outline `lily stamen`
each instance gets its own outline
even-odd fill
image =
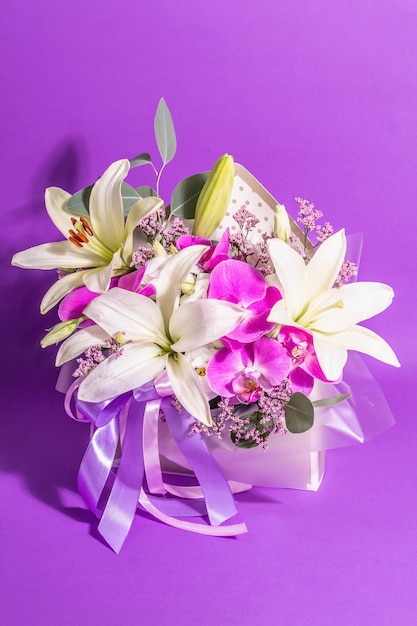
[[[69,230],[70,235],[69,239],[72,243],[78,247],[82,247],[84,243],[89,243],[89,240],[85,233],[86,233],[91,237],[93,236],[93,232],[87,220],[81,215],[79,221],[74,217],[71,218],[71,222],[74,228]]]
[[[88,238],[82,233],[78,231],[73,231],[75,230],[71,229],[69,231],[70,238],[69,236],[69,241],[78,247],[82,248],[84,244],[89,242]]]
[[[76,247],[81,248],[83,247],[83,245],[76,237],[72,236],[71,235],[68,239],[71,243],[75,245]]]
[[[85,232],[90,236],[93,236],[93,232],[91,227],[89,223],[85,217],[81,216],[80,219],[84,228]]]

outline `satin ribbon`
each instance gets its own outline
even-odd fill
[[[78,380],[69,387],[65,400],[65,409],[71,417],[80,421],[89,421],[95,428],[81,463],[78,476],[78,488],[89,507],[100,520],[98,530],[117,554],[120,550],[132,524],[138,502],[141,506],[155,517],[175,527],[209,535],[226,536],[239,534],[248,531],[244,523],[218,528],[220,524],[237,513],[231,488],[211,455],[201,434],[189,436],[188,431],[195,419],[182,408],[180,415],[172,402],[172,390],[166,376],[161,379],[110,400],[99,403],[87,403],[77,399]],[[162,409],[174,439],[200,483],[200,487],[178,487],[164,483],[160,462],[158,443],[158,425]],[[176,518],[208,515],[211,526],[184,521]],[[190,499],[161,498],[167,490]],[[251,486],[234,484],[233,491],[240,491]],[[114,467],[116,458],[120,453],[120,461],[116,473]],[[75,401],[75,416],[71,409],[72,397]],[[145,476],[149,494],[144,491]]]

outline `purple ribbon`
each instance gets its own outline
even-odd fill
[[[195,420],[192,416],[183,409],[180,414],[172,404],[170,398],[165,398],[162,403],[164,415],[171,433],[174,439],[195,475],[203,491],[208,515],[211,524],[216,527],[237,513],[235,502],[228,483],[210,452],[201,432],[189,437],[189,430]]]
[[[98,530],[117,554],[120,550],[132,525],[146,474],[149,491],[163,495],[166,491],[159,462],[158,427],[159,415],[161,408],[173,437],[201,486],[205,500],[190,500],[148,495],[148,500],[167,520],[172,516],[185,517],[207,515],[212,526],[217,526],[237,513],[232,493],[228,483],[211,454],[201,434],[189,436],[189,429],[195,419],[183,408],[180,414],[172,402],[172,390],[166,377],[114,398],[101,403],[88,403],[76,399],[77,414],[94,424],[95,429],[81,463],[78,478],[78,488],[89,507],[100,520]],[[225,528],[225,534],[245,532],[244,524]],[[121,442],[120,461],[112,484],[114,462]],[[202,527],[184,522],[182,528]],[[175,519],[175,525],[181,527],[181,522]],[[221,533],[213,529],[213,534]],[[77,394],[75,387],[71,392]]]

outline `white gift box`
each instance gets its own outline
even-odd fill
[[[270,438],[268,447],[265,451],[259,446],[248,449],[239,448],[235,446],[226,432],[220,440],[213,435],[205,439],[207,445],[227,480],[253,486],[280,488],[289,488],[315,491],[319,488],[324,474],[325,464],[325,451],[311,452],[298,450],[299,444],[298,435],[277,435]],[[186,460],[174,441],[165,423],[161,423],[159,429],[159,449],[161,457],[161,466],[164,471],[181,474],[187,474],[192,473]]]

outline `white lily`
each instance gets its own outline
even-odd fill
[[[89,219],[69,212],[66,207],[71,195],[59,188],[53,187],[47,189],[45,195],[46,209],[51,219],[67,240],[43,244],[15,254],[11,264],[24,268],[43,269],[62,269],[71,272],[55,282],[45,295],[41,303],[41,312],[45,313],[58,303],[67,293],[84,284],[92,291],[102,293],[107,290],[112,277],[121,275],[129,271],[133,247],[133,231],[139,221],[162,205],[162,200],[152,197],[141,199],[132,206],[125,221],[121,192],[121,183],[128,173],[130,165],[128,159],[113,162],[93,186],[89,201]]]
[[[164,267],[157,289],[156,302],[144,296],[118,288],[114,288],[93,300],[84,311],[98,326],[94,334],[98,344],[121,330],[126,334],[122,357],[117,358],[109,357],[99,364],[82,382],[78,391],[78,396],[82,401],[101,402],[141,386],[166,372],[175,395],[188,412],[207,425],[211,424],[210,407],[199,378],[190,362],[184,354],[202,347],[231,332],[239,323],[245,314],[240,307],[229,302],[212,299],[202,299],[179,306],[179,287],[207,247],[203,246],[191,246],[172,256]],[[68,338],[62,345],[57,356],[57,366],[73,358],[92,344],[89,327]]]
[[[289,325],[303,328],[311,333],[318,362],[328,380],[334,381],[341,377],[347,358],[347,350],[355,350],[369,355],[388,364],[399,366],[398,360],[390,346],[377,334],[357,324],[383,311],[392,303],[393,291],[388,285],[374,282],[359,282],[345,285],[340,288],[333,287],[343,262],[346,250],[346,237],[343,229],[325,241],[319,248],[307,266],[299,254],[281,239],[272,239],[268,241],[270,255],[274,265],[281,288],[283,298],[273,306],[269,320],[281,325]]]

